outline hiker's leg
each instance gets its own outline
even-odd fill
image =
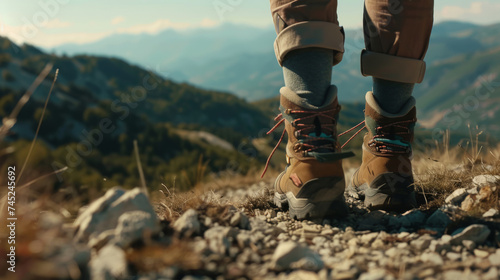
[[[411,160],[416,116],[415,99],[411,96],[414,84],[422,81],[425,71],[424,57],[428,46],[433,20],[433,0],[365,0],[364,27],[366,50],[362,52],[361,63],[363,75],[373,77],[373,92],[366,93],[365,124],[368,131],[364,138],[362,164],[354,174],[348,188],[348,193],[356,195],[363,194],[365,206],[379,209],[405,211],[416,206]]]
[[[412,93],[414,84],[422,81],[425,71],[425,64],[423,60],[427,50],[433,22],[433,0],[365,0],[364,21],[364,32],[366,49],[361,56],[363,76],[373,76],[373,94],[382,109],[390,113],[397,113],[408,100]]]
[[[340,62],[342,58],[344,37],[343,32],[339,26],[337,18],[337,0],[271,0],[271,10],[276,29],[278,35],[274,45],[276,56],[283,70],[285,86],[295,92],[298,99],[307,104],[317,106],[323,105],[331,80],[332,66]]]
[[[338,24],[336,10],[338,1],[324,0],[271,0],[271,9],[277,33],[275,44],[276,57],[283,68],[285,86],[280,91],[280,124],[284,123],[285,127],[283,134],[288,133],[286,153],[287,168],[277,178],[274,185],[275,191],[274,201],[279,207],[288,208],[290,217],[299,219],[322,218],[329,216],[345,216],[348,211],[344,199],[345,182],[341,159],[352,154],[339,152],[337,141],[336,121],[340,110],[337,97],[337,88],[330,83],[333,66],[341,61],[344,48],[344,34]]]

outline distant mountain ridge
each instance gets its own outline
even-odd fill
[[[58,46],[55,50],[71,53],[86,52],[106,52],[118,55],[140,64],[146,64],[158,72],[176,80],[186,81],[202,87],[218,89],[230,92],[248,100],[259,100],[278,96],[279,89],[283,84],[281,70],[275,60],[272,45],[275,35],[274,30],[232,25],[223,25],[214,29],[198,30],[183,34],[169,30],[157,35],[123,35],[107,38],[91,44],[78,46]],[[456,113],[470,97],[477,88],[477,80],[486,77],[490,78],[489,83],[495,83],[499,74],[497,67],[500,63],[496,48],[500,47],[500,24],[481,26],[464,22],[450,21],[436,24],[433,28],[430,45],[426,56],[427,72],[424,82],[415,88],[419,118],[428,127],[446,128],[451,126],[455,129],[463,128],[468,121],[474,124],[488,124],[488,130],[500,135],[500,130],[492,121],[497,115],[496,107],[487,102],[475,107],[492,111],[480,113],[473,109],[471,114],[462,114],[461,127],[456,125]],[[332,81],[339,87],[339,98],[341,102],[362,102],[365,92],[371,88],[371,79],[361,76],[359,68],[360,51],[364,48],[363,31],[359,30],[346,30],[346,52],[343,60],[338,66],[334,67]],[[495,86],[491,93],[491,101],[500,94]],[[480,60],[482,64],[478,65],[476,59]],[[106,47],[113,44],[113,48]]]
[[[52,72],[35,91],[32,97],[20,113],[6,141],[0,144],[0,151],[11,145],[16,149],[15,156],[8,158],[8,164],[21,165],[28,145],[27,141],[33,139],[35,130],[56,69],[60,70],[56,84],[46,111],[37,146],[29,166],[38,172],[47,173],[69,165],[68,171],[64,173],[64,185],[84,186],[89,185],[106,188],[116,185],[137,185],[139,181],[133,155],[133,139],[139,142],[144,171],[154,186],[169,182],[178,176],[177,187],[184,188],[192,186],[200,172],[218,172],[228,170],[244,173],[265,161],[256,151],[250,140],[269,127],[270,120],[259,108],[232,94],[200,89],[188,84],[179,84],[158,76],[152,72],[130,64],[120,59],[82,55],[73,57],[50,55],[30,45],[17,46],[8,39],[0,36],[0,119],[10,113],[22,95],[45,66],[51,62],[54,66]]]
[[[136,35],[123,34],[111,36],[92,43],[80,45],[61,45],[52,50],[72,54],[85,53],[118,56],[152,70],[177,81],[185,81],[202,87],[227,91],[251,101],[276,96],[279,89],[283,84],[280,67],[276,62],[272,46],[276,34],[273,28],[263,29],[240,25],[225,24],[215,28],[194,30],[187,32],[179,32],[167,30],[155,35],[142,34]],[[483,26],[462,22],[451,21],[435,24],[426,61],[430,67],[438,61],[462,54],[482,51],[488,48],[500,45],[500,35],[500,25]],[[343,62],[334,68],[333,80],[342,92],[348,92],[350,94],[340,95],[341,101],[361,101],[365,91],[369,89],[371,80],[360,75],[359,68],[359,55],[364,46],[362,29],[347,29],[346,34],[346,51]]]
[[[65,44],[48,50],[71,55],[81,54],[105,55],[126,59],[132,63],[137,63],[148,69],[156,71],[162,76],[182,82],[189,81],[193,75],[190,71],[197,66],[206,62],[208,58],[216,60],[224,59],[242,53],[256,53],[267,52],[272,45],[274,34],[267,30],[241,25],[225,24],[216,28],[204,28],[181,32],[167,29],[155,35],[145,34],[114,34],[95,42],[84,44]]]

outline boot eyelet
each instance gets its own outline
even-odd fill
[[[302,148],[303,147],[302,143],[298,142],[296,144],[295,143],[293,148],[295,152],[299,152]]]

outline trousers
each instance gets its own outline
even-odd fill
[[[382,79],[406,83],[420,83],[423,79],[426,67],[424,59],[429,43],[433,22],[434,0],[364,0],[363,28],[365,47],[361,54],[361,73],[365,76],[371,76]],[[337,15],[337,0],[270,0],[271,11],[277,35],[274,45],[275,55],[281,66],[287,54],[293,50],[312,47],[316,47],[328,49],[334,52],[334,65],[341,61],[344,51],[345,34],[339,23]]]

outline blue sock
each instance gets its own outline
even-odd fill
[[[323,105],[324,99],[331,82],[333,59],[333,51],[320,48],[307,48],[293,51],[286,55],[283,65],[283,71],[285,86],[291,89],[307,103],[311,105],[318,106]]]
[[[373,78],[373,95],[379,106],[385,111],[389,113],[394,114],[398,113],[411,96],[413,91],[414,85],[413,83],[404,83],[391,81],[377,78]]]

